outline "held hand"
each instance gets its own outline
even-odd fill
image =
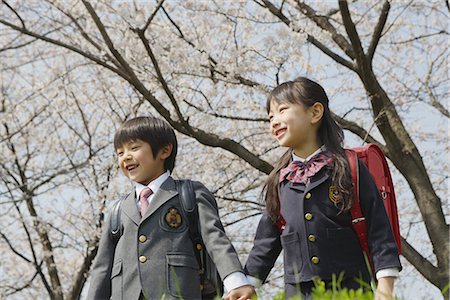
[[[395,277],[383,277],[379,279],[377,288],[375,296],[375,300],[392,300],[393,298],[393,293]]]
[[[247,300],[256,299],[256,293],[254,287],[251,285],[245,285],[238,288],[232,290],[223,298],[226,300]]]

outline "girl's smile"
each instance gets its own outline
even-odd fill
[[[319,147],[317,140],[317,129],[314,121],[313,120],[313,114],[311,110],[300,103],[295,103],[285,102],[279,103],[271,100],[269,113],[270,127],[272,135],[278,142],[280,146],[292,148],[299,155],[306,151],[315,150]]]
[[[277,139],[281,138],[282,135],[286,132],[286,128],[279,128],[281,129],[276,129],[274,133],[274,135]]]

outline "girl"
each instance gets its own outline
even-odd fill
[[[246,272],[251,276],[264,281],[267,277],[282,249],[284,250],[284,273],[286,300],[299,292],[304,298],[310,299],[314,279],[320,278],[329,286],[334,275],[342,275],[341,288],[357,289],[361,287],[361,280],[370,283],[370,276],[356,234],[352,231],[350,211],[353,203],[352,182],[347,159],[343,147],[343,131],[333,119],[328,106],[328,97],[320,85],[306,78],[301,77],[281,84],[272,91],[267,100],[267,111],[269,116],[271,133],[281,146],[290,148],[280,159],[269,176],[264,187],[266,208],[258,226],[254,243],[246,264]],[[367,221],[369,245],[372,255],[372,260],[378,281],[376,299],[392,299],[394,280],[401,268],[395,241],[392,234],[390,224],[377,188],[364,164],[359,161],[360,183],[360,204]]]

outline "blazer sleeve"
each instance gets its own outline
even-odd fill
[[[110,231],[110,217],[109,215],[103,227],[103,231],[100,239],[97,253],[93,265],[87,299],[90,300],[109,300],[111,296],[111,275],[113,260],[114,259],[115,245],[111,238]]]
[[[359,160],[360,186],[359,185],[360,196],[360,204],[362,212],[366,217],[369,250],[371,254],[375,272],[377,272],[382,269],[391,268],[397,268],[401,270],[401,265],[396,244],[388,217],[384,207],[383,201],[376,185],[366,166]]]
[[[216,209],[213,204],[215,200],[212,194],[204,185],[199,182],[193,181],[193,184],[198,206],[200,228],[200,232],[207,251],[212,260],[213,260],[222,279],[234,272],[243,272],[242,266],[240,262],[236,251],[226,234],[222,223]]]
[[[280,237],[280,234],[276,226],[271,220],[266,211],[261,218],[259,223],[257,229],[254,241],[254,245],[248,257],[244,270],[249,275],[258,278],[264,282],[267,278],[277,259],[282,249]]]

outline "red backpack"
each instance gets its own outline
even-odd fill
[[[346,154],[349,162],[354,189],[354,203],[350,211],[352,218],[352,226],[357,235],[366,259],[369,261],[372,272],[374,271],[372,263],[370,259],[368,244],[367,228],[365,218],[361,211],[359,200],[359,180],[358,159],[362,161],[367,167],[379,191],[385,207],[387,215],[390,221],[392,230],[397,246],[399,255],[401,254],[401,242],[398,217],[395,193],[390,171],[383,151],[376,144],[367,144],[367,145],[350,149],[346,149]]]

